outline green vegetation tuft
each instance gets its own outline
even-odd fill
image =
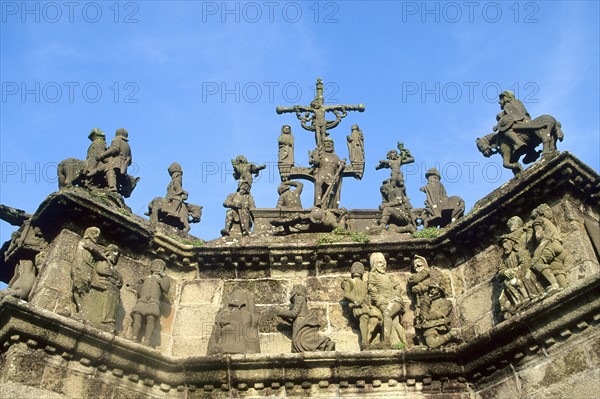
[[[344,242],[349,242],[368,243],[370,240],[368,236],[363,232],[349,231],[345,229],[340,227],[336,227],[332,232],[320,235],[317,242],[320,244],[326,244]]]
[[[429,227],[421,230],[415,231],[417,232],[412,233],[412,237],[415,238],[436,238],[440,233],[440,231],[435,227]]]

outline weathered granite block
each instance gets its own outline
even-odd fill
[[[253,293],[255,304],[267,304],[288,303],[288,295],[289,283],[284,280],[263,279],[265,280],[228,280],[224,282],[223,293],[224,301],[234,289],[243,289]]]
[[[205,279],[201,280],[183,281],[179,302],[180,305],[212,304],[220,304],[222,300],[223,280],[217,279]]]

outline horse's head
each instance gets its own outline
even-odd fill
[[[202,211],[203,206],[199,206],[191,204],[187,204],[190,219],[190,223],[198,223],[201,221]]]
[[[497,134],[493,133],[476,139],[476,144],[478,149],[485,157],[489,157],[496,153],[496,144],[491,139]]]

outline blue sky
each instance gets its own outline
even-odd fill
[[[499,108],[496,97],[500,90],[515,90],[533,117],[550,113],[562,123],[566,138],[558,149],[569,151],[598,171],[600,162],[599,115],[599,2],[570,0],[523,2],[412,2],[408,1],[243,2],[159,1],[117,2],[1,2],[0,66],[2,89],[0,124],[1,187],[0,202],[33,213],[42,200],[56,189],[56,163],[68,157],[84,158],[89,142],[86,136],[94,126],[105,130],[109,141],[118,127],[128,128],[135,163],[130,171],[142,180],[127,203],[140,216],[152,198],[164,195],[169,179],[166,168],[175,160],[184,167],[184,188],[190,193],[189,201],[204,206],[203,221],[190,232],[203,239],[217,238],[224,221],[223,199],[237,187],[231,173],[230,159],[241,153],[253,162],[270,165],[252,189],[258,208],[274,207],[277,200],[277,140],[282,124],[290,124],[296,139],[296,164],[307,165],[307,151],[315,146],[313,134],[302,130],[294,115],[276,115],[277,105],[309,104],[317,76],[323,78],[327,103],[366,104],[365,113],[350,113],[332,133],[338,155],[348,157],[345,137],[353,124],[359,124],[365,136],[366,168],[363,181],[344,180],[341,202],[347,208],[377,208],[380,202],[379,186],[390,174],[385,170],[375,171],[375,164],[402,140],[417,160],[404,174],[413,207],[423,206],[424,171],[437,164],[449,195],[463,196],[469,210],[475,202],[511,178],[513,173],[501,167],[500,157],[485,158],[476,150],[475,139],[491,132]],[[0,223],[0,241],[8,240],[14,227]],[[312,189],[308,183],[302,200],[306,207],[312,203]]]

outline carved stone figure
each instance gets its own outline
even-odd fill
[[[98,128],[93,128],[88,137],[92,142],[88,148],[86,159],[86,175],[89,179],[94,176],[99,172],[101,173],[105,172],[105,164],[97,160],[96,157],[99,156],[105,152],[107,148],[106,145],[106,141],[104,132]]]
[[[314,172],[315,182],[315,204],[320,206],[325,209],[338,208],[339,202],[342,178],[342,173],[345,166],[345,160],[340,160],[334,151],[334,144],[332,139],[326,138],[323,142],[323,147],[322,151],[316,151],[311,162],[315,168]]]
[[[278,139],[278,166],[280,173],[282,181],[287,181],[289,175],[290,169],[294,164],[294,138],[292,134],[291,127],[288,125],[283,125],[281,129],[281,133]]]
[[[249,183],[249,189],[251,189],[253,182],[253,175],[258,177],[260,171],[265,169],[267,165],[258,165],[251,163],[242,155],[238,155],[236,158],[231,161],[234,171],[233,177],[238,181],[238,190],[242,183]]]
[[[413,262],[412,274],[408,278],[408,284],[416,298],[415,309],[415,316],[414,325],[415,329],[421,329],[423,322],[422,308],[427,308],[430,302],[430,298],[428,295],[428,287],[434,280],[431,276],[431,270],[425,258],[415,255]]]
[[[371,253],[370,260],[371,270],[369,274],[369,278],[367,287],[370,300],[372,305],[380,311],[381,329],[379,346],[382,348],[389,348],[399,343],[406,345],[406,336],[404,327],[400,323],[401,316],[404,312],[404,304],[402,298],[402,290],[399,284],[386,274],[386,268],[387,264],[384,256],[381,252]]]
[[[119,191],[118,187],[126,184],[127,176],[127,168],[131,165],[132,161],[131,149],[128,143],[128,131],[123,128],[118,128],[109,148],[101,154],[96,156],[96,160],[99,161],[107,160],[106,165],[106,177],[109,191],[114,192]]]
[[[380,160],[375,169],[379,170],[383,168],[390,168],[390,178],[382,183],[384,184],[389,182],[394,186],[403,190],[403,195],[406,196],[406,190],[403,175],[401,171],[401,166],[414,162],[414,158],[408,149],[404,147],[403,143],[399,142],[397,146],[400,152],[393,150],[389,151],[386,156],[386,160]]]
[[[250,292],[243,290],[235,290],[229,296],[228,300],[216,315],[215,322],[208,345],[208,355],[218,354],[255,353],[260,353],[258,317],[255,307],[254,300]]]
[[[530,258],[526,248],[520,245],[520,238],[518,234],[506,234],[501,239],[501,243],[504,257],[501,265],[499,269],[499,275],[503,281],[503,289],[499,298],[500,308],[505,319],[509,318],[510,316],[529,304],[543,293],[543,289],[537,280],[531,268]]]
[[[486,158],[499,152],[502,156],[504,167],[512,170],[515,176],[523,170],[519,162],[520,157],[525,155],[523,161],[526,165],[537,160],[540,155],[545,156],[557,151],[556,143],[558,140],[563,141],[564,135],[561,129],[561,124],[553,117],[549,115],[543,115],[533,120],[521,102],[515,98],[513,92],[505,91],[500,94],[500,101],[501,111],[496,118],[498,122],[492,131],[496,132],[477,139],[476,143],[479,150]],[[543,148],[540,152],[535,149],[541,143]]]
[[[348,305],[351,310],[354,317],[358,319],[360,335],[360,346],[361,350],[366,350],[370,345],[374,328],[372,321],[376,324],[378,320],[372,316],[370,300],[366,282],[364,277],[365,271],[363,264],[360,262],[354,262],[351,267],[351,279],[342,279],[341,287],[344,292],[344,298],[350,301]]]
[[[299,210],[303,209],[301,202],[301,194],[303,190],[303,185],[301,182],[291,181],[287,181],[281,183],[277,190],[279,195],[279,198],[277,203],[276,208],[284,210]],[[291,189],[293,186],[294,190]]]
[[[190,223],[200,223],[202,212],[202,206],[199,206],[187,203],[188,193],[182,188],[182,179],[183,171],[181,167],[178,163],[173,163],[168,167],[168,172],[171,177],[171,181],[167,188],[167,193],[165,198],[156,197],[149,203],[146,215],[150,216],[150,222],[155,223],[162,222],[182,230],[186,233],[190,231]]]
[[[48,244],[45,239],[40,228],[31,224],[31,220],[30,218],[23,221],[20,228],[11,234],[11,240],[7,249],[4,255],[5,261],[7,260],[22,250],[29,253],[31,259],[38,253],[47,248]],[[19,254],[17,259],[22,258]]]
[[[322,209],[319,206],[311,207],[309,214],[295,213],[288,217],[279,219],[269,220],[270,224],[276,227],[283,227],[283,233],[288,234],[292,232],[292,228],[296,232],[329,232],[337,228],[347,228],[347,219],[349,213],[347,209],[343,207],[339,209]]]
[[[428,182],[426,186],[419,188],[426,194],[425,209],[420,212],[420,218],[424,227],[426,228],[431,226],[444,227],[463,216],[465,208],[464,200],[457,196],[448,197],[445,189],[440,180],[441,178],[439,171],[435,168],[430,168],[425,175]]]
[[[92,274],[97,261],[109,261],[102,248],[97,243],[100,236],[100,229],[96,227],[90,227],[85,230],[83,237],[79,242],[72,262],[71,274],[72,282],[72,293],[77,313],[83,318],[87,319],[84,297],[90,293]]]
[[[551,208],[546,204],[542,204],[533,210],[532,214],[533,224],[532,222],[533,234],[532,239],[534,243],[534,249],[531,268],[543,276],[548,284],[547,291],[552,292],[565,288],[568,285],[564,265],[565,255],[559,230],[552,222],[553,214]]]
[[[380,189],[382,196],[382,202],[378,209],[382,211],[381,219],[377,223],[382,228],[401,233],[411,233],[416,231],[416,221],[412,212],[412,206],[407,198],[404,194],[404,189],[397,186],[391,181],[387,181],[383,183]]]
[[[6,296],[11,296],[27,301],[36,279],[36,271],[33,260],[21,260],[15,268],[14,274],[5,290],[0,291],[0,300]]]
[[[115,333],[116,317],[117,311],[120,301],[120,289],[123,285],[122,276],[115,270],[120,255],[118,246],[110,243],[104,253],[108,260],[100,260],[96,262],[91,276],[90,289],[89,293],[84,298],[86,319],[104,330]]]
[[[221,230],[221,235],[226,236],[231,235],[231,231],[234,224],[240,226],[241,235],[246,236],[250,234],[253,223],[253,218],[251,210],[255,208],[254,200],[250,192],[250,184],[247,182],[241,182],[237,191],[229,195],[224,202],[223,207],[230,208],[226,213],[225,228]]]
[[[450,328],[450,317],[453,307],[452,302],[445,297],[445,289],[439,285],[435,284],[428,287],[428,293],[429,299],[428,303],[423,302],[421,306],[421,313],[422,321],[421,328],[423,337],[426,345],[430,348],[437,348],[450,342],[459,342],[459,337],[457,331]]]
[[[277,311],[276,314],[284,320],[292,325],[292,353],[319,351],[335,351],[335,342],[319,333],[320,324],[315,313],[310,313],[307,304],[307,293],[306,288],[302,285],[295,285],[292,290],[290,298],[290,309]]]
[[[151,274],[138,282],[136,286],[137,296],[137,302],[132,310],[131,315],[133,320],[132,329],[132,338],[139,342],[143,342],[145,345],[153,347],[155,346],[152,340],[157,321],[159,322],[161,313],[160,308],[161,297],[169,291],[171,283],[171,278],[164,273],[166,265],[164,261],[157,259],[151,262],[150,269]],[[140,336],[141,329],[143,320],[146,323],[145,332]]]
[[[315,99],[311,102],[309,106],[303,106],[297,105],[293,107],[277,107],[276,111],[278,114],[287,113],[295,113],[297,117],[301,122],[301,126],[306,130],[315,132],[315,138],[318,148],[328,135],[327,129],[332,129],[339,125],[342,119],[347,115],[347,111],[356,111],[363,112],[365,108],[363,104],[355,105],[338,105],[324,106],[323,89],[324,87],[321,79],[317,78]],[[335,116],[335,120],[331,121],[326,120],[326,112],[332,112]]]
[[[348,149],[350,161],[355,168],[364,168],[365,159],[364,156],[364,136],[358,125],[354,124],[351,128],[351,134],[347,136]]]

